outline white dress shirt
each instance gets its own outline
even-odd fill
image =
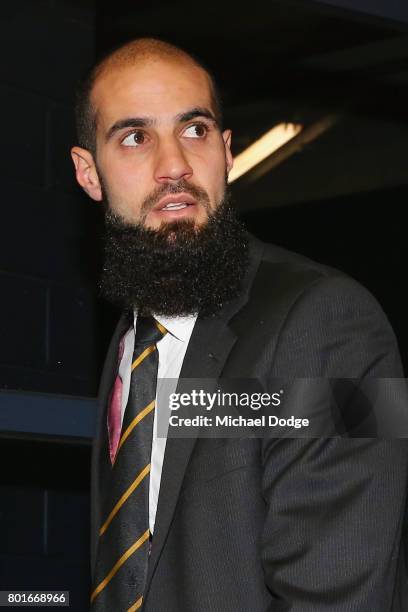
[[[161,380],[171,379],[175,386],[179,377],[184,358],[197,316],[179,317],[170,317],[154,316],[169,332],[156,344],[159,355],[158,378],[158,387]],[[154,415],[149,494],[149,524],[151,533],[153,534],[159,494],[162,468],[166,444],[166,437],[157,437],[157,408]],[[132,359],[137,321],[137,316],[135,313],[134,322],[134,329],[130,328],[124,338],[124,350],[119,369],[119,374],[122,380],[121,421],[123,418],[129,394]]]

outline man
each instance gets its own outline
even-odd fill
[[[92,199],[104,202],[106,218],[106,255],[102,283],[105,295],[122,306],[124,313],[112,339],[101,381],[99,425],[94,447],[92,481],[92,609],[113,612],[125,610],[208,612],[357,611],[385,612],[405,609],[405,567],[401,536],[406,498],[407,446],[403,440],[325,438],[282,435],[205,438],[195,428],[189,437],[158,436],[155,397],[162,379],[258,379],[271,392],[276,378],[291,380],[299,378],[355,379],[359,390],[370,378],[403,376],[393,332],[379,306],[368,292],[346,276],[275,247],[264,245],[246,233],[232,213],[225,180],[232,166],[230,130],[222,130],[218,97],[211,76],[198,61],[170,44],[151,39],[137,39],[116,50],[95,68],[83,86],[78,103],[79,146],[71,149],[78,182]],[[340,414],[349,414],[350,394],[342,394]]]

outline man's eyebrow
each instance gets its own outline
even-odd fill
[[[119,120],[112,125],[109,129],[106,135],[106,142],[117,132],[123,129],[128,128],[140,128],[151,127],[155,122],[152,118],[144,117],[131,117]]]
[[[195,118],[204,117],[211,120],[216,123],[217,123],[216,119],[213,113],[208,109],[204,107],[195,107],[195,108],[179,114],[176,116],[176,120],[181,123],[190,121]]]

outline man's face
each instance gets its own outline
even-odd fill
[[[190,219],[197,227],[206,222],[209,213],[217,208],[224,195],[226,174],[232,167],[229,131],[220,132],[215,120],[208,77],[202,69],[190,63],[153,59],[139,64],[110,69],[99,77],[92,92],[92,103],[97,113],[96,159],[87,151],[75,146],[72,152],[77,172],[77,179],[93,199],[100,200],[106,195],[111,210],[128,222],[155,229],[166,223]]]

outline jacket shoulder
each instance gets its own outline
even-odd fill
[[[358,319],[366,313],[370,313],[381,321],[390,330],[389,322],[381,306],[371,292],[357,281],[343,272],[334,268],[314,261],[304,256],[272,244],[267,244],[255,239],[259,260],[259,264],[251,286],[249,301],[252,312],[256,312],[281,314],[282,321],[287,319],[289,313],[303,311],[307,320],[314,321],[318,315],[321,320],[327,317],[332,320],[343,316]]]
[[[255,239],[259,256],[259,265],[254,280],[254,284],[261,284],[270,290],[264,292],[263,298],[271,297],[276,300],[277,291],[273,289],[279,284],[279,293],[286,293],[285,288],[292,294],[300,294],[313,288],[315,292],[323,294],[334,294],[341,293],[354,299],[368,301],[377,304],[376,299],[364,286],[347,274],[333,267],[317,262],[305,256],[270,243],[265,243]]]

